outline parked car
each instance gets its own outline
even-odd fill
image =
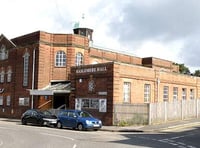
[[[81,130],[89,130],[87,129],[97,130],[101,128],[102,126],[102,121],[98,119],[93,117],[92,115],[85,111],[75,110],[62,110],[58,115],[57,129],[58,128],[67,127],[69,128]]]
[[[48,126],[52,126],[56,127],[57,123],[57,117],[50,112],[46,110],[44,111],[34,109],[30,109],[25,112],[23,114],[21,118],[21,122],[23,125],[30,124],[38,125],[42,126],[44,125]]]

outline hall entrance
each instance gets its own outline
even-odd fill
[[[69,94],[54,94],[53,101],[53,108],[56,109],[65,109],[69,108]]]

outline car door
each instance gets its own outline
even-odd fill
[[[59,119],[63,126],[67,127],[68,116],[68,112],[66,111],[63,112],[59,115]]]
[[[69,111],[68,113],[67,126],[72,128],[76,128],[77,124],[77,117],[75,112],[73,111]]]
[[[30,121],[31,119],[31,123],[36,124],[38,124],[40,119],[38,118],[40,118],[38,113],[35,111],[33,111],[31,117]]]

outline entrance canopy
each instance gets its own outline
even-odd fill
[[[41,89],[29,90],[30,91],[30,95],[54,95],[55,93],[58,94],[63,94],[70,93],[71,91],[71,83],[58,83],[56,84],[51,84]]]

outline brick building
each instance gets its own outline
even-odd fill
[[[113,125],[113,104],[125,104],[146,103],[164,101],[170,101],[184,99],[196,99],[200,98],[200,79],[197,77],[179,74],[178,66],[167,60],[151,57],[145,58],[141,58],[130,55],[98,48],[91,46],[93,29],[85,28],[74,28],[74,34],[57,34],[40,31],[35,32],[14,38],[10,40],[6,38],[3,34],[0,37],[0,117],[8,117],[19,118],[24,111],[30,108],[48,109],[65,107],[70,108],[85,109],[99,117],[107,125]]]

